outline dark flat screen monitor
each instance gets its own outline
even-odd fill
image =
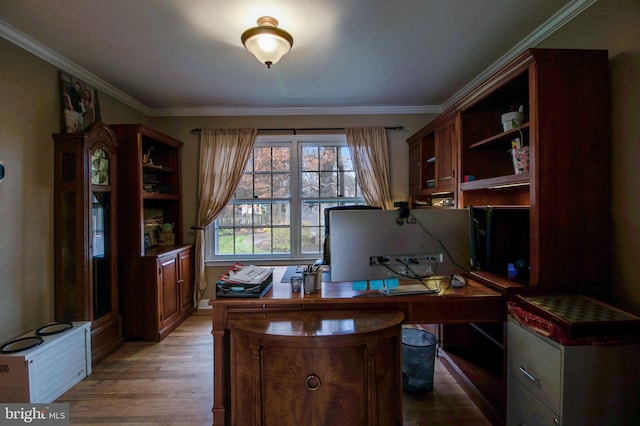
[[[530,210],[528,206],[470,206],[471,224],[471,250],[472,268],[476,270],[482,270],[498,274],[508,274],[510,265],[520,262],[528,269],[530,254],[529,242],[530,228]]]
[[[411,209],[407,218],[402,218],[399,210],[345,210],[331,211],[329,218],[330,223],[331,281],[353,281],[392,278],[414,278],[435,275],[447,275],[460,274],[470,270],[469,239],[470,220],[468,209]]]

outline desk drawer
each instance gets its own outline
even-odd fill
[[[562,381],[562,353],[560,349],[554,346],[540,336],[509,319],[507,326],[508,348],[508,371],[511,376],[543,403],[556,413],[560,412],[560,401]]]
[[[508,381],[507,410],[507,426],[534,425],[557,425],[561,424],[560,417],[542,403],[522,386],[516,379],[510,377]]]

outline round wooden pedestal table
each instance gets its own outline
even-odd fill
[[[342,424],[346,421],[355,425],[402,425],[401,336],[401,325],[405,315],[399,311],[298,311],[249,314],[229,320],[231,340],[230,368],[231,406],[231,421],[233,425],[317,425]]]

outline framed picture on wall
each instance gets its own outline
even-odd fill
[[[63,71],[59,71],[60,89],[65,132],[70,133],[81,132],[85,130],[93,123],[100,120],[100,114],[97,90],[93,87],[79,79],[70,75]]]

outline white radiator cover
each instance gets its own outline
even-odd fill
[[[49,403],[55,400],[65,392],[84,378],[91,374],[91,343],[90,322],[73,322],[73,328],[59,334],[43,337],[44,342],[33,348],[19,352],[7,354],[0,354],[0,402]],[[35,335],[34,331],[19,337],[26,337]]]

